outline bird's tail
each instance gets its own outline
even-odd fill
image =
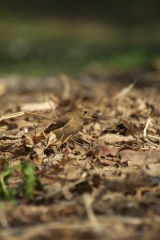
[[[43,133],[39,134],[41,135],[35,136],[31,139],[33,139],[33,141],[37,141],[42,140],[45,138]]]

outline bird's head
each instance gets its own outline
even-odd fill
[[[97,118],[97,114],[96,116],[95,113],[91,112],[93,111],[89,109],[76,109],[76,113],[79,118],[84,118],[82,119],[87,120],[91,119],[89,120],[96,119]]]

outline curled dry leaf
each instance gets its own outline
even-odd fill
[[[131,166],[137,166],[141,167],[149,164],[150,163],[159,163],[160,161],[160,150],[149,152],[138,151],[128,150],[122,150],[121,152],[120,150],[119,156],[121,157],[121,161],[124,162],[128,162],[128,165]]]
[[[36,153],[38,156],[42,154],[44,150],[44,148],[43,147],[35,146],[33,149]]]
[[[25,134],[25,138],[24,142],[25,140],[25,145],[28,147],[32,148],[34,146],[34,142],[33,142],[32,138],[26,135]]]
[[[24,128],[24,129],[18,132],[18,136],[22,136],[21,137],[25,135],[27,132],[28,134],[28,128]]]
[[[53,161],[61,161],[63,156],[63,154],[57,154],[50,160]]]
[[[114,166],[112,165],[116,164],[113,160],[112,162],[112,158],[111,160],[107,159],[105,159],[99,158],[99,162],[103,164],[103,165],[110,166]]]
[[[33,149],[36,153],[38,156],[42,154],[44,150],[44,143],[43,142],[39,142],[35,145],[34,143]]]
[[[135,140],[133,136],[129,135],[130,136],[124,136],[113,134],[108,134],[104,135],[99,138],[99,140],[103,140],[108,143],[112,143],[113,144],[119,142],[133,142]]]
[[[109,156],[109,155],[114,157],[116,156],[118,151],[119,151],[119,148],[113,147],[114,146],[109,147],[104,144],[106,143],[99,142],[99,143],[95,145],[91,148],[90,149],[87,154],[88,156],[99,157],[104,157]]]
[[[70,181],[76,180],[80,178],[81,173],[81,169],[71,169],[73,170],[69,170],[66,176],[66,179]]]
[[[19,129],[20,128],[31,127],[35,127],[35,123],[33,122],[27,121],[22,119],[18,119],[17,123],[16,123]]]
[[[155,163],[157,164],[153,163],[149,163],[148,165],[147,163],[147,166],[149,170],[148,169],[148,174],[151,174],[153,176],[158,176],[159,178],[160,174],[160,163]]]
[[[56,135],[52,132],[50,132],[47,136],[45,140],[45,143],[46,147],[44,148],[46,148],[52,143],[58,142],[57,141]]]
[[[112,156],[116,156],[116,155],[119,150],[119,148],[112,147],[108,147],[103,144],[104,143],[99,143],[98,146],[98,152],[99,156],[106,156],[111,155]]]
[[[51,101],[47,101],[39,103],[25,103],[21,105],[21,110],[26,111],[32,111],[30,112],[34,111],[37,111],[50,110],[51,108],[55,110],[57,106],[58,105],[53,102],[53,101],[49,100]]]

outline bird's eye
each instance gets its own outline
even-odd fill
[[[89,112],[85,110],[83,111],[85,115],[86,114]]]

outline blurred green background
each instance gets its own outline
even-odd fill
[[[18,0],[2,0],[0,4],[0,74],[19,74],[39,76],[44,76],[62,73],[73,74],[82,72],[99,71],[110,71],[116,70],[125,72],[155,64],[160,60],[160,16],[159,12],[160,6],[160,1],[156,0],[149,1],[141,0],[128,1],[126,0],[101,1],[91,0],[87,1],[81,0],[74,1],[72,0],[60,1],[30,0],[26,1]]]

